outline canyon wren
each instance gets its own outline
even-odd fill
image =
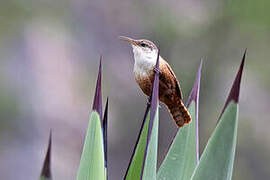
[[[169,64],[159,55],[159,100],[164,103],[167,107],[170,113],[175,122],[178,127],[182,127],[187,124],[191,122],[191,117],[189,113],[182,100],[183,99],[181,90],[179,82],[175,74]],[[136,40],[128,37],[120,36],[119,39],[130,43],[133,49],[134,57],[135,61],[134,65],[134,69],[135,79],[138,84],[142,90],[147,96],[151,96],[152,87],[154,79],[155,70],[155,66],[158,53],[158,49],[156,45],[152,42],[146,39],[142,39]]]

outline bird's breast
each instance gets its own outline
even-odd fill
[[[135,61],[134,67],[134,71],[135,75],[136,77],[136,75],[144,77],[142,76],[148,76],[152,73],[154,66],[154,64],[146,61],[138,61],[140,62],[136,61],[138,62]]]
[[[153,71],[154,65],[152,65],[148,63],[142,63],[144,64],[139,63],[135,63],[134,66],[134,71],[135,79],[138,84],[144,93],[149,96],[151,92],[152,86],[152,78],[154,73]]]

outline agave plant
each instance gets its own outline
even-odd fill
[[[230,180],[232,176],[236,144],[238,121],[239,97],[240,85],[246,54],[245,50],[239,69],[224,107],[220,114],[216,128],[209,139],[201,157],[199,157],[199,136],[198,130],[199,96],[202,61],[199,67],[195,81],[188,100],[186,104],[193,120],[191,123],[178,130],[171,143],[168,151],[159,169],[157,171],[157,163],[159,111],[158,107],[159,81],[159,71],[156,71],[154,81],[151,98],[151,103],[147,104],[140,131],[125,174],[122,179],[129,180]],[[102,97],[101,90],[102,58],[100,58],[100,63],[93,106],[86,135],[80,163],[77,175],[77,180],[108,180],[107,163],[107,131],[108,109],[108,97],[103,117],[102,114]],[[40,179],[43,180],[51,180],[50,161],[51,137],[50,135],[49,145]],[[156,67],[158,70],[159,59],[157,57]]]

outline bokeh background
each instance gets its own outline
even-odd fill
[[[155,42],[161,49],[161,54],[172,66],[181,83],[185,101],[191,89],[200,60],[204,59],[201,84],[199,125],[200,131],[200,150],[202,151],[209,137],[213,131],[246,47],[248,51],[241,89],[238,140],[233,179],[238,180],[270,179],[270,120],[269,116],[270,100],[270,0],[264,0],[160,0],[132,1],[110,0],[12,0],[6,1],[2,0],[0,10],[0,179],[20,179],[35,180],[39,176],[47,145],[50,127],[53,131],[52,166],[54,180],[71,180],[75,179],[93,98],[100,54],[104,55],[103,68],[103,98],[109,97],[109,177],[114,180],[121,179],[125,172],[139,129],[147,100],[135,82],[133,74],[133,55],[130,47],[116,38],[121,34],[135,38],[146,38]],[[176,128],[165,107],[161,105],[159,159],[160,163]]]

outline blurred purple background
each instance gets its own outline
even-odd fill
[[[39,177],[47,145],[50,127],[53,131],[52,162],[53,179],[75,180],[93,98],[100,53],[104,56],[103,67],[103,100],[109,95],[109,179],[121,179],[125,172],[139,130],[147,99],[136,84],[133,74],[133,55],[130,47],[117,39],[120,34],[136,38],[145,38],[153,41],[161,48],[161,54],[171,65],[180,81],[185,101],[191,89],[200,60],[204,59],[201,84],[199,125],[200,131],[200,147],[202,151],[214,128],[241,60],[245,48],[248,48],[247,59],[241,89],[238,140],[233,180],[270,179],[270,134],[269,130],[270,84],[269,46],[270,42],[270,0],[248,0],[228,1],[200,0],[136,1],[105,0],[95,1],[79,0],[75,1],[67,0],[13,0],[1,2],[0,13],[0,179],[21,179],[34,180]],[[160,163],[176,128],[165,107],[162,105],[160,110],[159,159]]]

